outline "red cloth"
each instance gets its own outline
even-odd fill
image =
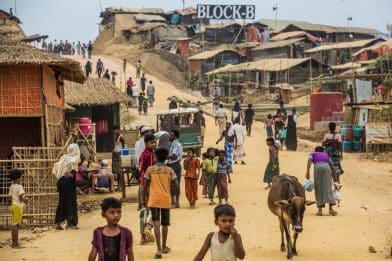
[[[140,181],[143,186],[144,184],[144,175],[148,167],[149,167],[155,164],[154,154],[153,151],[146,149],[142,152],[142,153],[139,159],[139,163]]]
[[[132,87],[134,84],[132,80],[130,78],[127,82],[127,86],[130,87]]]

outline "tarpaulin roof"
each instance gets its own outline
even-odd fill
[[[159,15],[141,14],[135,14],[134,16],[137,22],[165,22],[166,20],[166,19]]]
[[[314,36],[304,31],[293,31],[291,32],[282,32],[275,36],[270,39],[272,41],[280,41],[289,39],[306,38],[310,41],[313,42],[314,42],[318,41],[317,37]]]
[[[115,14],[120,13],[139,14],[164,14],[164,10],[161,8],[132,8],[114,7],[107,7],[104,12],[101,13],[101,14],[106,12],[107,13],[113,13]]]
[[[391,48],[392,50],[392,40],[390,37],[388,40],[387,38],[385,42],[380,42],[375,44],[368,47],[366,47],[354,53],[353,56],[356,56],[366,51],[374,50],[380,48]]]
[[[243,71],[273,71],[273,72],[286,70],[303,63],[309,61],[318,62],[310,58],[302,58],[296,59],[284,58],[280,59],[274,58],[276,59],[264,59],[253,62],[242,63],[235,65],[228,65],[209,72],[206,74],[209,75],[221,73],[235,73]]]
[[[256,51],[270,49],[278,48],[288,46],[290,45],[304,40],[304,38],[301,38],[297,39],[292,39],[279,41],[263,43],[256,47],[251,50]]]
[[[237,52],[230,50],[224,49],[219,50],[205,51],[195,55],[188,58],[190,60],[205,60],[213,57],[223,52],[227,52],[225,51],[236,53],[234,54],[238,54]]]
[[[330,67],[334,70],[342,70],[356,68],[360,68],[361,66],[361,64],[354,62],[348,62],[348,63],[332,66]]]
[[[380,41],[385,41],[384,39],[378,38],[376,39],[371,39],[361,40],[349,42],[345,42],[333,44],[323,45],[305,51],[305,53],[311,53],[323,51],[327,50],[342,49],[355,48],[359,48],[364,47],[368,45],[373,44]]]

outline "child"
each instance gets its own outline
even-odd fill
[[[78,166],[78,170],[75,176],[76,186],[77,193],[82,195],[88,193],[89,193],[90,187],[90,181],[89,176],[87,170],[87,166],[88,164],[86,160],[85,162],[85,157],[83,154],[79,157],[81,158],[81,162],[79,162]]]
[[[143,115],[147,115],[148,107],[148,98],[144,92],[143,95],[143,101],[142,105],[143,109]]]
[[[99,174],[97,180],[97,186],[95,189],[100,192],[106,192],[110,185],[110,182],[108,177],[106,176],[111,174],[108,168],[108,161],[106,160],[102,160],[100,164]]]
[[[203,167],[204,160],[205,161],[208,157],[208,156],[207,152],[206,152],[202,154],[202,162],[200,168],[202,169],[202,173],[199,184],[200,185],[202,186],[202,195],[205,197],[203,198],[208,198],[207,181],[206,175],[206,171]]]
[[[185,186],[186,196],[190,204],[190,208],[194,208],[195,207],[195,203],[198,198],[197,195],[198,195],[197,190],[198,183],[198,179],[200,175],[200,163],[199,159],[195,158],[194,155],[194,150],[193,148],[189,148],[187,152],[187,157],[184,161],[184,169],[186,170],[185,177]]]
[[[216,156],[215,149],[213,148],[208,148],[207,151],[208,157],[207,159],[203,161],[203,169],[205,170],[206,180],[207,178],[208,197],[210,201],[209,205],[212,205],[217,204],[213,201],[215,189],[217,181],[217,176],[216,174],[217,170],[218,160]]]
[[[143,93],[141,92],[138,97],[138,109],[139,115],[142,115],[143,111],[143,107],[144,97]]]
[[[218,155],[217,176],[217,185],[219,200],[219,204],[222,204],[222,199],[226,199],[225,200],[226,205],[228,202],[228,183],[231,183],[230,173],[228,164],[225,160],[225,151],[221,150]]]
[[[270,113],[267,117],[267,118],[265,122],[265,126],[267,134],[267,137],[273,137],[273,131],[274,119],[273,121],[272,116]]]
[[[266,139],[267,146],[269,147],[269,161],[266,168],[263,181],[265,182],[263,183],[268,183],[268,186],[264,189],[269,189],[272,180],[275,176],[279,176],[279,160],[278,158],[279,148],[276,146],[274,138],[270,137]]]
[[[10,187],[8,195],[12,197],[11,212],[12,228],[11,232],[12,236],[12,248],[21,248],[21,245],[19,244],[18,235],[20,225],[21,225],[23,213],[24,203],[27,203],[27,199],[24,196],[25,192],[23,187],[21,184],[21,178],[23,173],[20,169],[15,169],[10,172],[10,177],[13,183]]]
[[[210,232],[207,236],[201,249],[197,255],[194,259],[194,261],[202,261],[206,254],[210,247],[211,249],[211,260],[214,261],[231,260],[235,261],[238,258],[242,260],[245,256],[245,251],[243,245],[241,236],[238,233],[234,226],[235,224],[235,219],[236,215],[235,210],[231,205],[225,204],[216,207],[214,211],[215,219],[215,225],[219,227],[219,232]]]
[[[152,219],[154,223],[154,231],[156,240],[157,250],[154,258],[159,259],[162,257],[162,253],[168,253],[172,250],[167,245],[168,226],[170,226],[171,191],[171,185],[173,181],[175,187],[178,187],[177,177],[172,168],[166,166],[165,162],[168,158],[169,151],[161,147],[160,149],[155,150],[156,164],[148,168],[144,176],[144,199],[146,199],[147,191],[149,191],[149,195],[147,205],[151,210],[152,215]],[[162,224],[162,245],[161,242],[161,234],[160,227]]]
[[[283,150],[283,146],[285,145],[285,142],[287,134],[287,130],[285,126],[283,126],[282,129],[280,129],[278,136],[279,134],[279,138],[281,146],[281,150]]]
[[[128,229],[119,225],[118,222],[120,221],[122,213],[121,206],[121,201],[112,197],[104,199],[101,205],[102,213],[102,217],[106,218],[107,222],[107,225],[103,227],[99,227],[94,230],[93,235],[92,248],[88,258],[89,261],[94,261],[98,255],[98,261],[111,260],[127,261],[127,255],[129,261],[133,261],[134,257],[132,245],[133,243],[132,232]]]

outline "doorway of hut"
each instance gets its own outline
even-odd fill
[[[41,117],[0,117],[0,159],[6,159],[10,157],[12,152],[12,147],[26,147],[30,146],[37,147],[42,146],[42,141],[44,132],[41,128]]]
[[[97,152],[112,152],[114,145],[114,136],[113,132],[114,120],[114,111],[112,106],[96,106],[92,108],[92,120],[96,125],[96,146]]]

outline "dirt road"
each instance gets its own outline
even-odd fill
[[[299,256],[293,259],[298,260],[384,260],[391,246],[392,230],[392,164],[361,162],[356,155],[346,155],[343,165],[346,171],[342,181],[344,185],[342,191],[343,202],[336,217],[327,216],[317,217],[314,205],[307,208],[303,222],[304,230],[298,239],[298,248]],[[230,202],[237,210],[236,226],[243,238],[246,254],[246,260],[285,260],[285,254],[279,251],[280,235],[277,218],[272,215],[266,205],[267,193],[262,182],[262,178],[267,159],[264,130],[258,122],[254,127],[254,135],[246,140],[247,165],[239,165],[234,167],[233,182],[229,188]],[[41,237],[30,242],[21,241],[26,247],[20,250],[14,250],[8,247],[0,249],[0,260],[86,260],[91,246],[92,232],[94,228],[106,224],[98,211],[80,216],[79,231],[51,231],[43,233]],[[169,245],[173,252],[163,258],[167,260],[189,261],[196,254],[208,232],[216,230],[213,221],[213,209],[204,198],[198,200],[196,209],[189,209],[183,194],[180,209],[171,210],[172,224],[169,230]],[[123,209],[123,216],[120,223],[133,231],[135,240],[134,249],[136,260],[151,260],[155,250],[155,244],[143,246],[138,245],[139,240],[138,229],[138,214],[136,204],[126,203]],[[303,182],[308,152],[285,152],[280,153],[281,171],[296,176]],[[153,110],[167,108],[166,96],[174,95],[195,101],[200,98],[188,93],[184,93],[170,85],[151,77],[157,86],[157,96],[159,100]],[[214,146],[218,132],[212,118],[207,118],[207,125],[206,147]],[[119,67],[118,60],[105,57],[104,63]],[[0,240],[9,237],[10,232],[0,232]],[[136,188],[130,188],[127,194],[136,197]],[[368,250],[371,244],[378,252],[372,255]],[[313,193],[307,193],[308,199],[314,199]],[[22,231],[21,236],[30,236],[28,232]],[[152,117],[143,118],[136,116],[140,120],[148,120]],[[134,70],[128,66],[130,72]]]

